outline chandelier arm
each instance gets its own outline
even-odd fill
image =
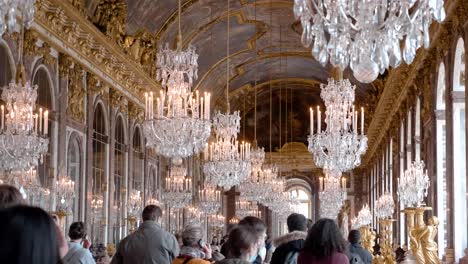
[[[227,0],[227,38],[226,45],[227,53],[226,72],[226,92],[227,110],[228,115],[230,112],[229,90],[229,86],[230,82],[229,78],[230,55],[230,0]]]

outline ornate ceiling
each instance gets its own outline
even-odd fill
[[[325,68],[312,58],[308,49],[304,48],[300,42],[300,25],[295,21],[292,8],[294,0],[230,0],[230,65],[229,69],[231,110],[238,109],[244,111],[244,100],[247,118],[252,116],[254,87],[257,82],[258,106],[269,105],[269,90],[274,89],[274,97],[279,97],[279,89],[293,90],[294,98],[293,110],[299,121],[304,120],[308,107],[320,102],[319,84],[325,82],[331,75],[331,68]],[[181,28],[185,47],[190,44],[196,47],[199,54],[199,78],[194,86],[201,91],[210,91],[213,95],[216,109],[225,110],[225,99],[227,54],[226,49],[228,9],[227,11],[227,0],[182,0]],[[104,2],[121,5],[120,10],[126,13],[125,31],[126,35],[136,35],[147,31],[160,45],[167,42],[174,46],[177,33],[177,0],[86,0],[86,9],[89,16],[95,17],[100,5]],[[374,105],[367,102],[375,102],[379,92],[373,85],[360,84],[345,71],[344,76],[349,78],[357,85],[356,96],[358,105],[364,105],[372,112]],[[247,131],[253,132],[253,118],[247,121]],[[305,142],[305,135],[298,135],[296,139]],[[283,98],[284,103],[288,99]]]

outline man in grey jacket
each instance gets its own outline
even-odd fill
[[[157,206],[153,205],[149,205],[144,208],[142,215],[143,222],[140,226],[137,231],[129,235],[121,241],[113,258],[112,259],[111,264],[132,264],[136,263],[147,264],[170,264],[174,258],[179,255],[179,246],[175,237],[161,228],[157,222],[162,215],[162,210]]]

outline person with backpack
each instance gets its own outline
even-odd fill
[[[304,246],[305,240],[307,236],[307,228],[308,222],[306,217],[301,214],[294,213],[289,215],[287,219],[287,225],[289,233],[279,237],[273,240],[273,244],[276,248],[272,256],[270,264],[296,264],[299,253]]]
[[[351,257],[351,263],[356,263],[371,264],[372,262],[372,255],[365,249],[361,246],[361,235],[359,230],[351,230],[349,233],[348,238],[349,244],[350,242],[349,250]]]

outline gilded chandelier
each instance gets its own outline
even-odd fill
[[[302,44],[306,47],[312,46],[312,53],[315,59],[324,66],[329,62],[335,67],[345,68],[349,65],[355,76],[360,82],[369,83],[373,81],[389,67],[399,67],[403,59],[407,64],[411,64],[416,54],[417,49],[423,45],[426,49],[430,46],[429,27],[433,19],[439,22],[445,19],[444,0],[413,0],[393,1],[385,0],[381,1],[367,0],[294,0],[294,12],[296,19],[300,19],[303,30],[301,40]],[[404,40],[404,47],[401,51],[400,40]]]
[[[382,219],[391,218],[393,215],[394,210],[395,206],[394,202],[393,197],[389,192],[385,192],[382,196],[380,196],[375,205],[375,210],[377,217],[377,218]]]
[[[251,169],[250,158],[250,143],[237,142],[237,135],[240,130],[240,118],[239,111],[236,111],[232,114],[225,114],[217,113],[213,120],[213,126],[216,136],[214,142],[206,146],[204,153],[205,162],[203,169],[209,183],[216,185],[228,190],[233,186],[240,184],[249,174]]]
[[[364,135],[364,111],[361,107],[360,130],[360,135],[358,132],[358,113],[355,108],[354,104],[355,96],[355,88],[347,79],[338,81],[329,78],[327,85],[321,84],[321,97],[323,100],[326,108],[325,115],[326,130],[322,130],[321,125],[322,120],[320,108],[317,106],[317,130],[314,135],[314,110],[310,108],[310,134],[308,138],[308,149],[313,155],[316,166],[324,169],[325,174],[335,177],[340,177],[342,172],[346,172],[360,165],[361,161],[361,157],[365,152],[367,148],[367,136]]]
[[[13,170],[26,171],[33,167],[37,166],[48,149],[49,140],[47,139],[49,118],[49,112],[41,108],[35,113],[37,94],[37,85],[32,86],[26,80],[23,66],[19,65],[16,82],[11,82],[8,87],[3,88],[2,99],[6,104],[6,110],[3,105],[1,106],[0,141],[0,170]]]
[[[169,174],[165,181],[165,189],[163,195],[164,203],[172,209],[178,209],[183,208],[190,204],[192,200],[192,180],[187,177],[187,168],[183,166],[174,166],[170,170]]]
[[[32,23],[34,18],[35,8],[35,0],[4,0],[0,2],[0,36],[3,35],[6,31],[13,32],[17,31],[17,26],[18,22],[21,21],[26,28],[29,28]]]
[[[341,208],[342,207],[347,196],[346,193],[346,180],[344,177],[340,179],[335,177],[329,176],[319,177],[320,193],[319,191],[320,209],[320,216],[325,218],[336,219]]]
[[[422,204],[424,199],[427,195],[427,191],[429,187],[430,183],[429,178],[425,169],[425,165],[423,161],[414,161],[408,169],[404,173],[401,179],[398,179],[398,195],[402,204],[406,207],[418,207]]]

